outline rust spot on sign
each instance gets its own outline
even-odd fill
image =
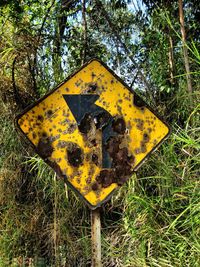
[[[82,149],[76,144],[74,143],[70,143],[68,144],[67,153],[67,158],[70,165],[74,167],[78,167],[83,164],[83,159],[84,157]]]
[[[97,90],[98,86],[97,83],[89,83],[88,86],[87,92],[89,93],[93,93]]]
[[[96,181],[105,188],[110,186],[114,181],[114,170],[110,169],[112,170],[101,170],[99,175],[96,177]]]
[[[92,119],[90,115],[86,113],[82,120],[81,121],[78,127],[80,132],[84,134],[88,134],[92,127]]]
[[[43,158],[45,159],[46,158],[50,157],[52,154],[54,150],[54,149],[51,142],[50,142],[49,138],[43,139],[45,138],[40,138],[38,144],[36,148],[37,153]]]
[[[112,123],[112,125],[113,131],[114,131],[119,134],[123,134],[122,135],[125,133],[126,129],[126,125],[125,120],[121,117],[117,117],[119,118],[115,118]]]

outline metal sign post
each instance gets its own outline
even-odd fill
[[[91,210],[91,232],[92,250],[92,267],[102,267],[101,260],[101,226],[100,213],[100,209],[98,208],[99,209]]]

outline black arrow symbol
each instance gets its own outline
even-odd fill
[[[111,136],[115,136],[117,134],[113,132],[112,125],[112,121],[113,119],[110,113],[103,108],[95,104],[95,103],[99,97],[99,95],[92,94],[88,94],[82,95],[72,94],[74,95],[63,95],[64,98],[74,117],[79,127],[80,127],[81,124],[84,118],[89,115],[94,121],[96,125],[96,128],[102,129],[102,168],[111,168],[111,160],[109,155],[105,148],[108,140]]]

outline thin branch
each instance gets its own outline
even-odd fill
[[[28,51],[27,53],[29,68],[29,69],[33,82],[34,93],[35,93],[37,98],[39,97],[39,93],[38,91],[36,79],[35,74],[35,68],[36,64],[35,60],[36,56],[34,56],[34,63],[32,67],[31,62],[31,60],[29,56]]]
[[[82,15],[83,31],[83,45],[82,60],[82,65],[83,65],[86,59],[87,49],[87,27],[86,12],[86,1],[84,0],[82,0]]]
[[[169,67],[170,79],[170,83],[173,84],[174,84],[174,62],[173,47],[173,40],[171,35],[169,31],[169,48],[168,55]]]
[[[137,78],[138,74],[138,70],[136,70],[136,74],[135,74],[130,86],[130,88],[132,88]]]
[[[62,7],[65,11],[66,7],[67,9],[69,5],[77,1],[78,0],[64,0],[62,4]]]
[[[45,23],[47,19],[50,14],[50,12],[55,3],[56,0],[53,0],[51,4],[47,10],[45,15],[40,29],[38,33],[38,39],[37,37],[38,43],[39,43],[41,36],[42,33],[45,25]]]

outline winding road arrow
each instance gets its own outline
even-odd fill
[[[95,104],[99,97],[99,95],[95,94],[75,94],[71,95],[63,95],[64,98],[74,117],[79,127],[80,127],[81,124],[86,115],[90,116],[94,121],[95,123],[97,128],[102,129],[102,168],[111,168],[111,160],[109,155],[105,148],[107,142],[110,137],[115,135],[117,134],[113,132],[112,125],[112,121],[113,119],[110,113],[103,108]]]

